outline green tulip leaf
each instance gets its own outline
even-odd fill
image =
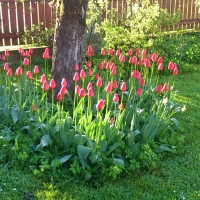
[[[79,159],[82,164],[83,168],[85,167],[88,168],[89,166],[87,162],[87,158],[90,152],[90,148],[85,146],[79,145],[77,147],[77,151]]]
[[[19,117],[17,108],[13,108],[10,113],[11,113],[12,118],[14,125],[19,119]]]
[[[37,145],[35,149],[35,151],[39,151],[42,150],[44,146],[48,146],[50,143],[50,138],[49,134],[45,134],[47,135],[43,135],[41,139],[40,144]]]

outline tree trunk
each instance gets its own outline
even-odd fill
[[[52,69],[53,77],[55,81],[57,86],[55,89],[55,97],[59,91],[61,87],[61,82],[62,78],[66,78],[68,84],[67,89],[73,97],[74,91],[74,84],[73,77],[75,72],[74,70],[74,66],[76,63],[80,67],[82,62],[83,50],[84,35],[85,29],[85,16],[86,12],[87,0],[62,0],[63,8],[62,14],[59,17],[58,13],[57,16],[56,29],[54,39],[53,55],[52,62]]]

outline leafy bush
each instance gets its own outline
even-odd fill
[[[2,100],[0,106],[3,120],[1,126],[4,127],[1,132],[1,151],[5,153],[8,149],[11,153],[0,158],[2,162],[16,168],[29,167],[36,175],[41,176],[45,173],[54,172],[65,166],[69,169],[68,173],[78,178],[89,180],[97,178],[101,181],[108,177],[115,179],[119,175],[123,173],[132,173],[142,167],[156,167],[157,162],[164,152],[176,152],[175,145],[178,137],[175,133],[179,122],[173,116],[182,109],[170,100],[172,94],[175,76],[179,73],[175,63],[170,62],[168,66],[168,80],[162,79],[163,59],[156,54],[146,54],[145,50],[137,49],[135,54],[131,48],[127,56],[118,50],[114,53],[113,48],[108,51],[102,50],[102,59],[96,59],[92,57],[92,49],[89,45],[86,55],[88,59],[87,63],[83,63],[82,71],[75,65],[75,92],[73,100],[67,92],[67,82],[64,78],[61,83],[62,87],[55,100],[54,95],[55,82],[48,75],[47,61],[49,57],[47,48],[44,53],[44,66],[37,66],[33,67],[29,59],[22,49],[20,51],[23,56],[23,67],[18,67],[15,71],[15,76],[12,75],[12,70],[6,62],[0,74],[1,96]],[[9,145],[6,141],[6,136],[10,138]]]

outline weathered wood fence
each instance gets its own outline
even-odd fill
[[[0,46],[4,46],[15,45],[23,44],[22,40],[20,39],[22,34],[28,29],[31,31],[33,24],[38,25],[43,22],[43,26],[48,28],[52,21],[54,13],[54,9],[49,5],[50,0],[24,0],[26,1],[18,0],[1,0],[0,3]],[[160,7],[168,10],[168,12],[173,13],[180,8],[182,17],[181,22],[171,28],[171,30],[182,29],[200,28],[200,19],[198,16],[198,9],[195,4],[195,0],[158,0]],[[115,8],[120,14],[126,6],[126,0],[109,0],[108,10]],[[150,0],[151,4],[155,0]],[[104,13],[105,18],[108,13]],[[134,3],[137,0],[133,0]]]

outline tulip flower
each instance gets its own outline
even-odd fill
[[[88,68],[91,68],[91,61],[88,61],[86,64],[87,69]]]
[[[65,95],[67,91],[66,90],[66,86],[64,84],[62,87],[61,85],[60,93],[63,95]]]
[[[173,75],[178,75],[178,67],[176,67],[173,71]]]
[[[36,64],[34,68],[34,74],[38,74],[39,72],[39,68]]]
[[[92,76],[93,73],[91,69],[89,69],[88,72],[88,76]]]
[[[137,48],[135,54],[138,55],[140,54],[140,48]]]
[[[51,78],[49,87],[53,89],[56,88],[56,84],[53,78],[52,80]]]
[[[28,50],[25,51],[25,56],[28,57],[30,57],[30,54]]]
[[[103,64],[101,63],[99,63],[98,67],[101,71],[103,68]]]
[[[91,97],[95,95],[94,94],[92,87],[91,86],[88,90],[88,91],[87,95]]]
[[[74,66],[74,70],[77,71],[79,70],[79,67],[76,63]]]
[[[7,74],[7,76],[12,76],[12,69],[8,69]]]
[[[105,49],[102,49],[101,51],[101,55],[104,56],[106,55],[106,53]]]
[[[155,53],[153,53],[151,57],[151,60],[154,62],[158,61],[157,60],[157,54]]]
[[[10,64],[6,63],[4,65],[4,69],[3,67],[4,71],[8,71],[9,69],[9,65]]]
[[[143,95],[142,94],[142,88],[140,86],[136,91],[136,95],[139,96]]]
[[[89,82],[87,86],[87,90],[89,90],[89,88],[92,88],[92,82]]]
[[[68,87],[67,86],[67,82],[65,78],[62,78],[61,85],[62,86]]]
[[[82,78],[82,79],[86,77],[85,71],[82,69],[80,72],[80,78]]]
[[[124,103],[121,103],[118,108],[120,109],[118,110],[123,110],[124,108]]]
[[[110,124],[114,124],[115,120],[114,118],[110,118],[109,121]]]
[[[145,79],[143,78],[141,78],[139,82],[140,87],[141,86],[144,86],[145,84]]]
[[[110,70],[111,69],[111,65],[110,62],[107,62],[106,65],[106,70]]]
[[[116,72],[116,67],[114,67],[111,71],[112,74],[115,75],[117,71]]]
[[[144,67],[148,68],[149,66],[150,68],[150,63],[149,59],[145,59],[144,62]]]
[[[24,66],[28,66],[29,64],[29,59],[28,58],[24,58],[23,63]]]
[[[46,52],[46,50],[43,54],[43,58],[45,59],[49,59],[50,57],[49,52]]]
[[[31,48],[33,47],[29,48],[29,53],[30,55],[33,54],[33,48]]]
[[[157,93],[161,93],[162,92],[162,88],[163,88],[162,84],[158,84],[157,89],[156,87],[156,91]]]
[[[125,62],[126,58],[125,56],[121,54],[119,57],[119,59],[123,64]]]
[[[101,87],[103,84],[103,82],[100,76],[99,79],[98,78],[96,85],[98,86],[96,87]]]
[[[174,69],[174,63],[173,62],[169,62],[168,66],[168,70],[173,71]]]
[[[9,51],[7,50],[6,49],[4,54],[6,58],[7,57],[9,56]]]
[[[96,105],[96,109],[99,110],[100,110],[104,107],[105,103],[106,102],[102,99],[100,99]]]
[[[78,84],[75,89],[75,94],[79,95],[80,90],[80,86]]]
[[[159,57],[157,61],[158,65],[159,64],[163,62],[163,58],[161,57]]]
[[[141,77],[140,71],[136,70],[134,70],[131,75],[132,77],[133,78],[139,80]]]
[[[146,50],[144,50],[146,49],[142,50],[142,57],[145,57],[146,55]]]
[[[32,111],[36,111],[37,109],[36,105],[33,104],[32,107]]]
[[[21,67],[18,67],[16,70],[15,75],[18,76],[22,75],[23,72]]]
[[[58,100],[56,101],[62,101],[63,96],[61,92],[60,91],[57,95],[56,99]]]
[[[95,79],[98,80],[100,76],[99,73],[96,73],[95,75]]]
[[[130,56],[129,63],[132,64],[137,64],[137,57],[135,56],[131,57]]]
[[[91,45],[90,44],[87,48],[87,51],[90,53],[92,53],[93,50]]]
[[[2,55],[1,58],[3,61],[6,60],[5,55]]]
[[[163,91],[168,91],[169,89],[169,87],[167,83],[164,83],[162,90]]]
[[[23,50],[21,46],[18,51],[21,55]]]
[[[46,81],[46,75],[44,73],[41,77],[40,82],[43,83]]]
[[[106,92],[109,93],[113,92],[112,91],[112,84],[109,82],[106,88]]]
[[[116,56],[120,56],[121,53],[120,50],[117,50],[116,52]]]
[[[111,48],[109,48],[108,53],[109,55],[113,55],[113,49]]]
[[[85,92],[83,88],[81,88],[79,92],[79,97],[83,98],[84,97],[86,96]]]
[[[113,97],[113,102],[116,102],[114,103],[119,102],[119,97],[117,93],[115,93]]]
[[[79,80],[79,76],[78,72],[75,72],[73,79],[74,81],[78,81]]]
[[[133,52],[133,50],[131,49],[129,49],[128,54],[130,56],[132,56]]]
[[[113,88],[116,89],[118,87],[117,80],[114,80],[113,83]]]
[[[121,87],[120,85],[120,90],[123,92],[127,90],[126,83],[127,82],[122,82]]]
[[[163,70],[163,63],[159,63],[158,68],[159,71]]]
[[[42,90],[47,91],[49,89],[49,85],[48,85],[47,81],[44,81],[42,86]]]
[[[31,71],[27,71],[26,76],[27,79],[32,79],[32,75]]]

